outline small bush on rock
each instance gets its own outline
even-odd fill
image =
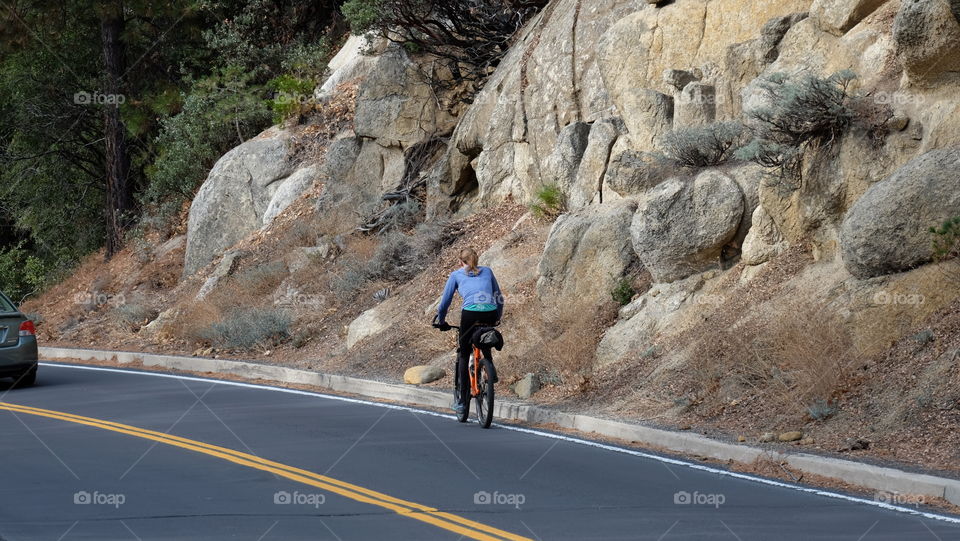
[[[676,129],[662,137],[661,144],[667,157],[681,165],[694,168],[709,167],[721,165],[731,159],[736,151],[742,144],[745,132],[745,128],[742,123],[735,121],[716,122],[700,126]]]
[[[348,0],[342,5],[342,12],[356,34],[370,33],[400,44],[411,54],[422,54],[435,58],[453,77],[440,77],[434,69],[428,76],[429,82],[437,88],[451,84],[478,83],[491,73],[509,49],[514,34],[548,2],[543,0]]]
[[[531,210],[537,217],[546,218],[554,218],[563,213],[566,207],[566,197],[556,184],[547,184],[540,189],[536,195],[536,202],[530,206]]]
[[[630,303],[635,293],[635,290],[632,283],[629,279],[623,278],[611,292],[611,295],[614,301],[618,303],[620,306],[624,306]]]
[[[933,237],[933,253],[935,261],[941,261],[949,259],[953,259],[960,255],[960,217],[956,217],[946,221],[939,227],[931,227],[929,231]]]
[[[367,274],[372,278],[398,282],[409,280],[421,270],[420,264],[421,258],[408,237],[399,233],[393,233],[385,236],[377,248],[367,266]]]
[[[782,73],[771,74],[760,79],[758,83],[765,96],[767,105],[748,110],[746,114],[754,139],[751,143],[736,153],[738,158],[753,161],[761,165],[779,169],[783,172],[798,172],[803,151],[811,145],[829,144],[849,126],[854,115],[850,106],[851,98],[848,89],[855,76],[852,71],[844,70],[824,78],[807,73],[792,76]]]

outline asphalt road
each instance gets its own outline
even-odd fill
[[[307,393],[126,371],[103,371],[64,366],[42,366],[37,387],[12,391],[0,385],[0,540],[199,539],[290,540],[627,539],[715,539],[960,540],[960,520],[929,513],[925,516],[881,508],[852,498],[830,496],[730,475],[721,471],[546,434],[501,427],[483,430],[474,423],[462,425],[449,416]]]

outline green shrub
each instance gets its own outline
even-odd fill
[[[636,292],[630,279],[623,278],[611,292],[612,299],[623,307],[632,301],[633,296]]]
[[[565,211],[566,203],[566,198],[564,194],[556,184],[546,184],[536,194],[536,202],[530,206],[531,211],[537,216],[543,218],[554,218]]]
[[[811,419],[818,421],[824,420],[834,415],[837,410],[836,406],[825,400],[821,399],[817,399],[807,408],[807,412]]]
[[[852,71],[844,70],[824,78],[805,73],[791,76],[779,72],[759,79],[759,87],[766,95],[767,105],[747,111],[748,124],[753,135],[753,141],[735,154],[738,158],[753,161],[765,167],[777,168],[782,172],[798,172],[803,152],[811,145],[828,144],[837,138],[850,124],[854,115],[850,105],[849,85],[856,78]]]
[[[270,93],[267,88],[256,83],[252,75],[236,67],[229,67],[193,82],[190,91],[184,94],[182,110],[176,115],[162,120],[160,134],[157,138],[158,154],[155,161],[147,170],[149,185],[142,197],[144,203],[158,207],[162,216],[169,217],[178,211],[183,201],[191,199],[215,162],[229,150],[257,134],[272,123],[272,109],[264,98]]]
[[[44,261],[28,252],[21,243],[0,251],[0,289],[18,305],[26,297],[40,292],[47,282],[47,277],[50,270],[48,266]]]
[[[712,123],[700,126],[676,129],[662,137],[661,144],[667,157],[684,166],[695,168],[717,166],[727,162],[732,158],[735,151],[742,145],[745,129],[742,123],[735,121]]]
[[[370,278],[398,282],[403,282],[410,279],[422,270],[424,261],[422,256],[414,247],[409,237],[399,233],[392,233],[383,237],[381,241],[367,265],[367,274]]]
[[[931,227],[929,231],[933,238],[932,243],[934,261],[941,261],[956,258],[960,253],[960,217],[956,217],[945,221],[940,227]]]
[[[269,101],[273,116],[273,122],[278,124],[292,118],[298,118],[312,110],[315,104],[313,93],[316,83],[315,79],[297,77],[285,74],[274,78],[267,84],[274,92],[273,98]]]
[[[214,347],[232,349],[249,349],[257,345],[266,346],[273,346],[289,337],[292,318],[286,311],[272,308],[239,308],[229,313],[221,320],[214,323],[201,331],[200,336],[204,339],[209,340]]]

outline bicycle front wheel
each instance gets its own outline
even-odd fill
[[[494,405],[494,400],[493,367],[490,359],[482,358],[479,371],[478,392],[476,399],[476,406],[477,420],[482,428],[489,428],[492,424]]]

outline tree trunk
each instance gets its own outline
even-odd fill
[[[118,3],[115,9],[104,10],[101,20],[101,34],[104,64],[105,86],[102,95],[105,127],[104,131],[106,167],[106,191],[105,211],[107,237],[106,242],[106,254],[108,258],[117,253],[122,246],[123,234],[130,220],[130,213],[133,209],[133,196],[130,184],[130,161],[123,123],[120,114],[120,103],[126,100],[122,90],[121,79],[125,73],[125,48],[121,37],[124,27],[122,8]]]

